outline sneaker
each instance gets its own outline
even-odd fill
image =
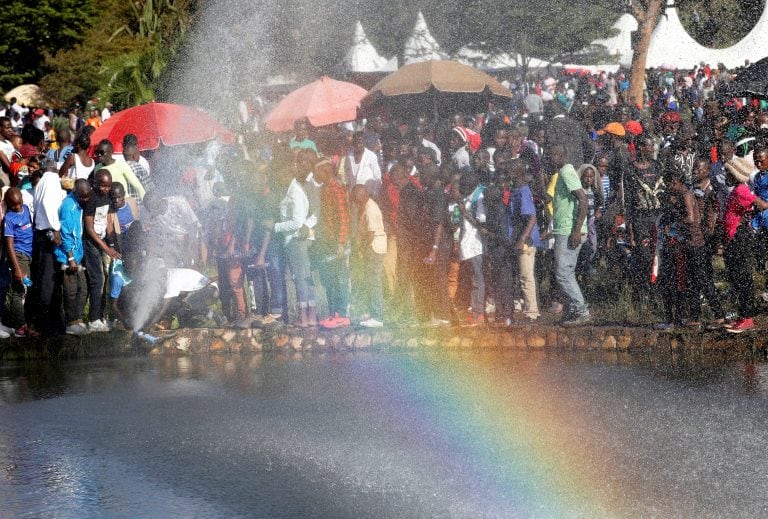
[[[754,329],[754,323],[752,318],[742,318],[734,322],[732,326],[726,329],[729,333],[741,333],[748,330]]]
[[[383,322],[379,320],[372,318],[370,318],[360,322],[360,326],[367,328],[378,328],[383,327]]]
[[[675,325],[672,323],[668,323],[664,322],[662,323],[658,323],[654,324],[654,329],[662,331],[666,331],[671,330],[675,328]]]
[[[348,318],[340,317],[338,313],[335,313],[334,315],[327,318],[319,322],[319,326],[325,329],[333,329],[344,326],[349,326],[350,322]]]
[[[279,322],[282,318],[282,314],[274,314],[270,313],[265,316],[264,317],[261,321],[262,326],[263,325],[267,325],[272,324]]]
[[[573,327],[586,325],[592,322],[592,316],[588,313],[585,314],[579,315],[560,322],[560,326],[565,327]]]
[[[99,320],[92,321],[88,324],[88,328],[89,332],[110,332],[108,325],[103,320],[99,319]]]
[[[337,316],[336,319],[337,328],[343,327],[347,327],[351,326],[351,320],[347,317]]]
[[[450,326],[450,321],[442,319],[434,318],[434,317],[428,322],[427,326],[435,328],[439,327],[443,327]]]
[[[22,325],[14,331],[14,336],[20,338],[24,338],[28,336],[28,329],[26,325]]]
[[[466,324],[466,326],[474,326],[481,325],[485,323],[485,318],[483,314],[480,314],[476,315],[470,314],[467,319]]]
[[[554,302],[547,310],[548,313],[559,314],[563,312],[563,306],[562,304],[558,302]]]
[[[72,335],[79,336],[88,334],[88,330],[84,324],[80,323],[76,323],[67,326],[65,332],[68,335]]]
[[[255,328],[258,328],[274,324],[278,324],[282,318],[282,314],[266,314],[266,315],[252,319],[251,326]]]
[[[5,331],[0,329],[0,339],[6,339],[10,337],[11,335],[11,334]]]

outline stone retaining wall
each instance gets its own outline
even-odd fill
[[[274,351],[345,351],[361,349],[389,351],[425,348],[452,350],[490,349],[591,351],[718,352],[742,357],[765,351],[766,336],[760,331],[738,335],[729,334],[723,330],[710,332],[688,331],[661,332],[644,328],[608,327],[587,327],[566,329],[555,326],[528,326],[506,329],[482,327],[440,328],[357,329],[353,328],[331,331],[276,326],[266,329],[179,329],[175,335],[155,345],[148,345],[135,339],[127,332],[100,333],[81,337],[66,336],[48,340],[10,339],[0,342],[0,357],[7,360],[33,358],[62,358],[123,355],[147,352],[152,355],[180,355],[256,353]]]

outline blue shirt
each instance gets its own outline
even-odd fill
[[[510,195],[509,214],[509,236],[512,242],[516,242],[522,232],[525,228],[530,217],[536,215],[536,210],[531,191],[529,186],[525,185],[513,189]],[[527,244],[536,247],[541,246],[538,225],[534,225],[530,235],[530,240]]]
[[[83,257],[83,211],[73,192],[64,199],[59,210],[59,217],[61,224],[61,237],[62,243],[54,249],[56,260],[61,263],[68,263],[68,259],[67,252],[71,252],[77,264],[81,264]]]
[[[759,171],[752,179],[753,189],[754,193],[759,197],[764,200],[768,200],[768,172]]]
[[[22,211],[18,212],[8,211],[5,216],[4,225],[4,233],[6,237],[13,237],[14,241],[14,251],[31,257],[32,253],[33,227],[29,208],[25,205],[22,205]]]

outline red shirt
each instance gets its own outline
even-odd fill
[[[750,190],[746,184],[738,184],[727,197],[725,210],[723,218],[723,224],[726,235],[726,241],[729,242],[733,239],[744,215],[752,209],[752,205],[757,197]]]

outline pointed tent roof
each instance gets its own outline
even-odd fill
[[[422,61],[447,59],[447,55],[441,51],[440,46],[431,34],[428,28],[424,16],[420,10],[417,15],[417,19],[412,33],[406,41],[404,48],[404,58],[405,64],[408,64]]]
[[[722,63],[728,67],[744,65],[744,60],[757,61],[768,54],[768,41],[765,37],[768,27],[768,8],[764,9],[763,13],[753,29],[740,41],[733,46],[721,49],[708,48],[701,45],[690,36],[682,25],[673,0],[667,0],[665,12],[653,32],[649,49],[647,63],[647,67],[691,68],[701,62],[712,64]]]
[[[618,57],[618,64],[627,67],[631,65],[633,55],[632,42],[632,32],[638,31],[638,24],[636,19],[631,14],[625,13],[617,21],[612,27],[619,32],[614,36],[609,38],[593,40],[592,45],[601,45],[605,47],[610,55]]]
[[[356,24],[353,44],[346,53],[343,62],[345,69],[351,72],[365,73],[376,72],[390,72],[398,69],[397,56],[388,61],[385,57],[380,56],[373,45],[369,41],[360,21],[357,21]]]

